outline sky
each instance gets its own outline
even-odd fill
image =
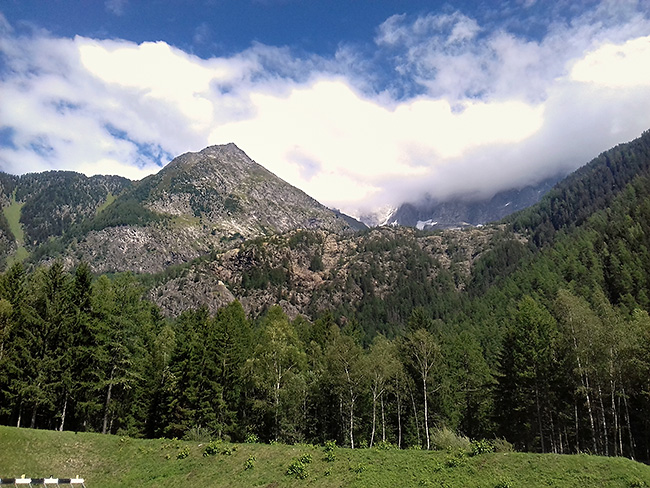
[[[117,174],[136,180],[158,171],[175,156],[216,144],[233,142],[257,162],[326,205],[356,216],[420,200],[425,194],[439,200],[488,198],[498,191],[521,187],[576,169],[610,147],[634,139],[650,128],[650,0],[497,0],[491,1],[343,0],[0,0],[0,170],[13,174],[67,169],[88,174]]]

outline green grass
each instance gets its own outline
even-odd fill
[[[218,443],[211,456],[203,456],[207,443],[160,439],[143,440],[97,434],[34,430],[0,426],[0,477],[79,476],[85,478],[87,487],[173,487],[182,486],[205,487],[396,487],[475,487],[479,488],[518,487],[650,487],[650,467],[624,458],[608,458],[584,455],[573,456],[514,453],[491,453],[474,457],[462,456],[444,451],[346,449],[336,448],[333,461],[327,461],[324,449],[319,446]],[[293,463],[302,463],[306,478],[286,474]]]
[[[16,262],[21,262],[29,257],[29,253],[24,245],[24,232],[20,220],[21,213],[24,203],[17,202],[13,194],[11,203],[9,206],[3,207],[3,213],[8,222],[11,233],[12,233],[17,244],[17,249],[15,253],[9,257],[7,262],[9,267]]]
[[[97,214],[101,213],[104,209],[108,207],[116,198],[116,196],[109,192],[107,195],[106,200],[97,208],[96,213]]]

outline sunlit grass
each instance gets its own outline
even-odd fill
[[[79,476],[85,478],[87,487],[165,487],[188,486],[237,487],[272,486],[279,488],[304,486],[317,487],[455,487],[582,487],[586,486],[615,487],[650,486],[650,467],[622,458],[610,458],[582,455],[564,455],[512,453],[490,453],[473,457],[459,451],[440,451],[359,449],[355,450],[336,448],[329,461],[322,446],[218,443],[213,455],[203,456],[208,443],[161,439],[145,440],[89,433],[60,432],[0,427],[0,477]],[[307,460],[304,464],[305,479],[287,474],[288,466],[301,459]]]
[[[8,257],[7,262],[8,266],[10,266],[16,262],[21,262],[29,257],[29,253],[24,245],[24,232],[20,220],[22,208],[24,204],[15,200],[15,196],[13,194],[11,204],[3,208],[4,215],[9,225],[10,230],[13,235],[16,242],[17,248],[14,254]]]

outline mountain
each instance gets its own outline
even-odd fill
[[[17,247],[24,246],[31,251],[51,239],[60,237],[71,230],[76,224],[93,217],[118,194],[130,186],[133,182],[118,176],[94,176],[90,178],[78,173],[66,171],[51,171],[17,176],[0,173],[0,203],[4,212],[0,215],[0,251],[4,248],[4,253],[0,252],[0,261],[9,254],[16,252]]]
[[[536,185],[530,185],[520,189],[513,189],[499,192],[489,199],[474,201],[458,198],[443,201],[439,201],[429,196],[417,203],[404,203],[395,210],[386,221],[386,225],[397,225],[415,227],[421,230],[426,229],[440,229],[482,225],[491,222],[497,221],[511,214],[535,204],[563,177],[558,176],[544,180]]]
[[[310,443],[329,441],[359,447],[385,436],[387,442],[428,448],[432,436],[448,448],[450,439],[487,450],[493,443],[470,444],[469,438],[512,442],[518,450],[559,453],[583,452],[648,460],[650,422],[650,131],[639,138],[608,150],[555,186],[540,202],[494,225],[430,231],[392,225],[351,233],[337,215],[318,217],[300,200],[286,224],[304,226],[278,232],[254,227],[279,224],[267,202],[247,202],[236,193],[240,184],[247,184],[246,195],[263,192],[269,176],[232,147],[211,148],[182,157],[161,173],[125,187],[118,197],[38,248],[23,240],[34,256],[50,247],[65,259],[48,263],[56,254],[43,254],[37,268],[12,265],[0,278],[0,423],[15,425],[31,421],[33,427],[119,432],[123,436],[208,437]],[[4,226],[17,233],[20,179],[6,178]],[[253,238],[233,236],[228,217],[237,222],[238,205],[266,211],[265,221],[245,215],[238,228],[260,234]],[[92,265],[112,269],[142,267],[148,272],[92,275],[89,267],[76,260],[96,256]],[[215,247],[202,254],[206,234],[214,237]],[[464,458],[446,460],[444,469],[457,468]],[[173,250],[177,265],[165,266],[163,259]],[[429,425],[444,426],[430,436]]]
[[[38,259],[60,255],[70,263],[86,260],[98,272],[119,271],[158,272],[170,265],[184,263],[217,249],[223,249],[245,239],[279,233],[294,229],[323,229],[332,232],[342,232],[365,226],[350,218],[327,208],[256,163],[233,144],[209,147],[197,153],[186,153],[176,158],[156,174],[135,182],[116,177],[90,177],[68,172],[53,172],[13,177],[6,175],[3,194],[6,207],[13,199],[20,206],[20,219],[25,235],[25,246]]]

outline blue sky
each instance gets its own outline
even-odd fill
[[[89,174],[112,173],[138,179],[157,171],[177,154],[233,141],[256,161],[324,203],[356,215],[416,200],[426,193],[434,197],[490,197],[494,192],[535,182],[560,172],[573,170],[607,148],[637,136],[650,125],[650,0],[499,1],[269,0],[142,1],[138,0],[1,0],[0,5],[0,170],[15,174],[63,168]]]

